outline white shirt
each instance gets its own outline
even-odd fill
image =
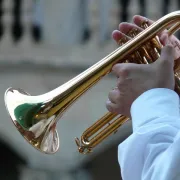
[[[179,98],[178,94],[173,91],[169,89],[158,88],[150,90],[144,93],[135,100],[132,105],[131,110],[132,119],[133,127],[133,131],[132,135],[128,137],[125,141],[120,144],[118,150],[118,158],[121,169],[121,172],[123,180],[180,180],[180,117],[179,102]]]

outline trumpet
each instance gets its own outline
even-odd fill
[[[140,32],[133,30],[127,34],[132,38],[129,40],[121,40],[119,44],[122,45],[117,49],[89,68],[64,84],[51,91],[41,95],[36,96],[32,96],[22,89],[9,87],[6,91],[4,96],[6,109],[17,129],[26,140],[34,147],[41,152],[48,154],[53,154],[57,152],[59,148],[59,138],[56,126],[59,120],[66,111],[74,102],[97,83],[105,76],[109,74],[113,66],[118,63],[124,63],[128,62],[149,64],[155,61],[159,58],[161,50],[163,46],[159,41],[158,34],[166,29],[170,35],[174,34],[180,27],[180,11],[175,11],[161,18],[149,26],[147,22],[142,22],[143,31]],[[76,138],[75,140],[79,153],[84,154],[88,154],[92,152],[94,148],[111,135],[116,132],[120,126],[131,118],[121,115],[108,112],[86,130],[82,134],[80,139]],[[175,91],[180,93],[180,63],[175,60],[174,72],[176,83]]]

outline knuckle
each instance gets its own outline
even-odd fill
[[[108,97],[111,102],[116,103],[117,102],[119,98],[118,92],[115,88],[114,90],[110,91]]]
[[[117,85],[118,89],[122,89],[121,88],[124,83],[124,79],[120,78],[119,78],[117,82]]]
[[[129,72],[129,70],[127,66],[126,65],[122,63],[123,64],[117,64],[113,66],[112,71],[116,74],[123,77],[127,77]]]
[[[118,113],[119,106],[115,104],[114,105],[111,101],[107,101],[106,103],[106,107],[108,111],[114,113]]]
[[[122,66],[119,71],[120,75],[123,77],[127,77],[129,73],[129,70],[127,66]]]
[[[120,103],[116,104],[115,104],[108,100],[106,103],[106,107],[109,112],[116,113],[118,114],[123,113],[124,109],[123,111],[123,104],[118,104]]]
[[[123,91],[129,87],[130,81],[131,80],[125,79],[119,79],[117,83],[117,88],[118,86],[119,93]]]
[[[117,72],[119,68],[120,64],[115,64],[112,68],[113,73],[114,72]]]

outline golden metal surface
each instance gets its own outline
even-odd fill
[[[131,32],[131,39],[127,42],[120,42],[121,46],[88,69],[66,83],[51,91],[42,95],[36,96],[31,96],[21,89],[9,88],[5,93],[5,102],[7,110],[14,124],[25,139],[33,146],[40,151],[49,154],[55,153],[59,147],[59,138],[56,129],[56,124],[66,110],[81,96],[88,90],[105,76],[111,72],[111,68],[117,63],[129,62],[142,63],[150,63],[156,60],[159,56],[162,46],[159,41],[157,34],[171,26],[173,26],[168,30],[170,35],[180,28],[180,11],[176,11],[163,17],[148,27],[148,25],[144,24],[145,29],[141,32]],[[111,134],[117,131],[120,126],[130,118],[121,115],[117,115],[109,112],[85,131],[82,135],[80,140],[77,138],[75,139],[79,152],[85,154],[92,152],[92,149],[95,147]],[[176,61],[175,67],[176,91],[180,94],[180,62]]]

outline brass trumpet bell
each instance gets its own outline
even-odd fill
[[[17,89],[9,88],[6,92],[5,98],[6,106],[13,122],[18,130],[27,141],[37,149],[45,153],[51,154],[57,151],[59,147],[59,138],[56,129],[55,115],[48,116],[47,111],[51,106],[49,103],[46,107],[46,103],[43,98],[41,100],[41,96],[35,97],[37,96],[31,96],[26,92],[20,89]]]
[[[59,138],[56,129],[56,124],[66,110],[80,97],[103,77],[111,72],[112,66],[118,63],[130,62],[147,64],[156,61],[160,54],[162,46],[158,39],[157,34],[168,28],[169,35],[170,35],[176,32],[180,27],[180,10],[169,14],[161,18],[150,26],[148,27],[147,22],[143,22],[141,26],[145,29],[141,32],[134,30],[127,35],[132,38],[129,40],[125,39],[120,42],[121,47],[118,48],[114,51],[88,69],[66,83],[51,91],[42,95],[36,96],[32,96],[20,89],[9,88],[5,93],[5,102],[7,110],[13,122],[18,130],[27,141],[33,146],[40,151],[49,154],[55,153],[59,147]],[[79,152],[85,154],[92,152],[93,148],[95,147],[110,135],[117,131],[120,126],[130,118],[120,115],[119,115],[108,112],[94,124],[83,133],[80,140],[77,138],[75,139]],[[180,85],[179,62],[177,61],[175,66],[176,90],[179,94]]]

